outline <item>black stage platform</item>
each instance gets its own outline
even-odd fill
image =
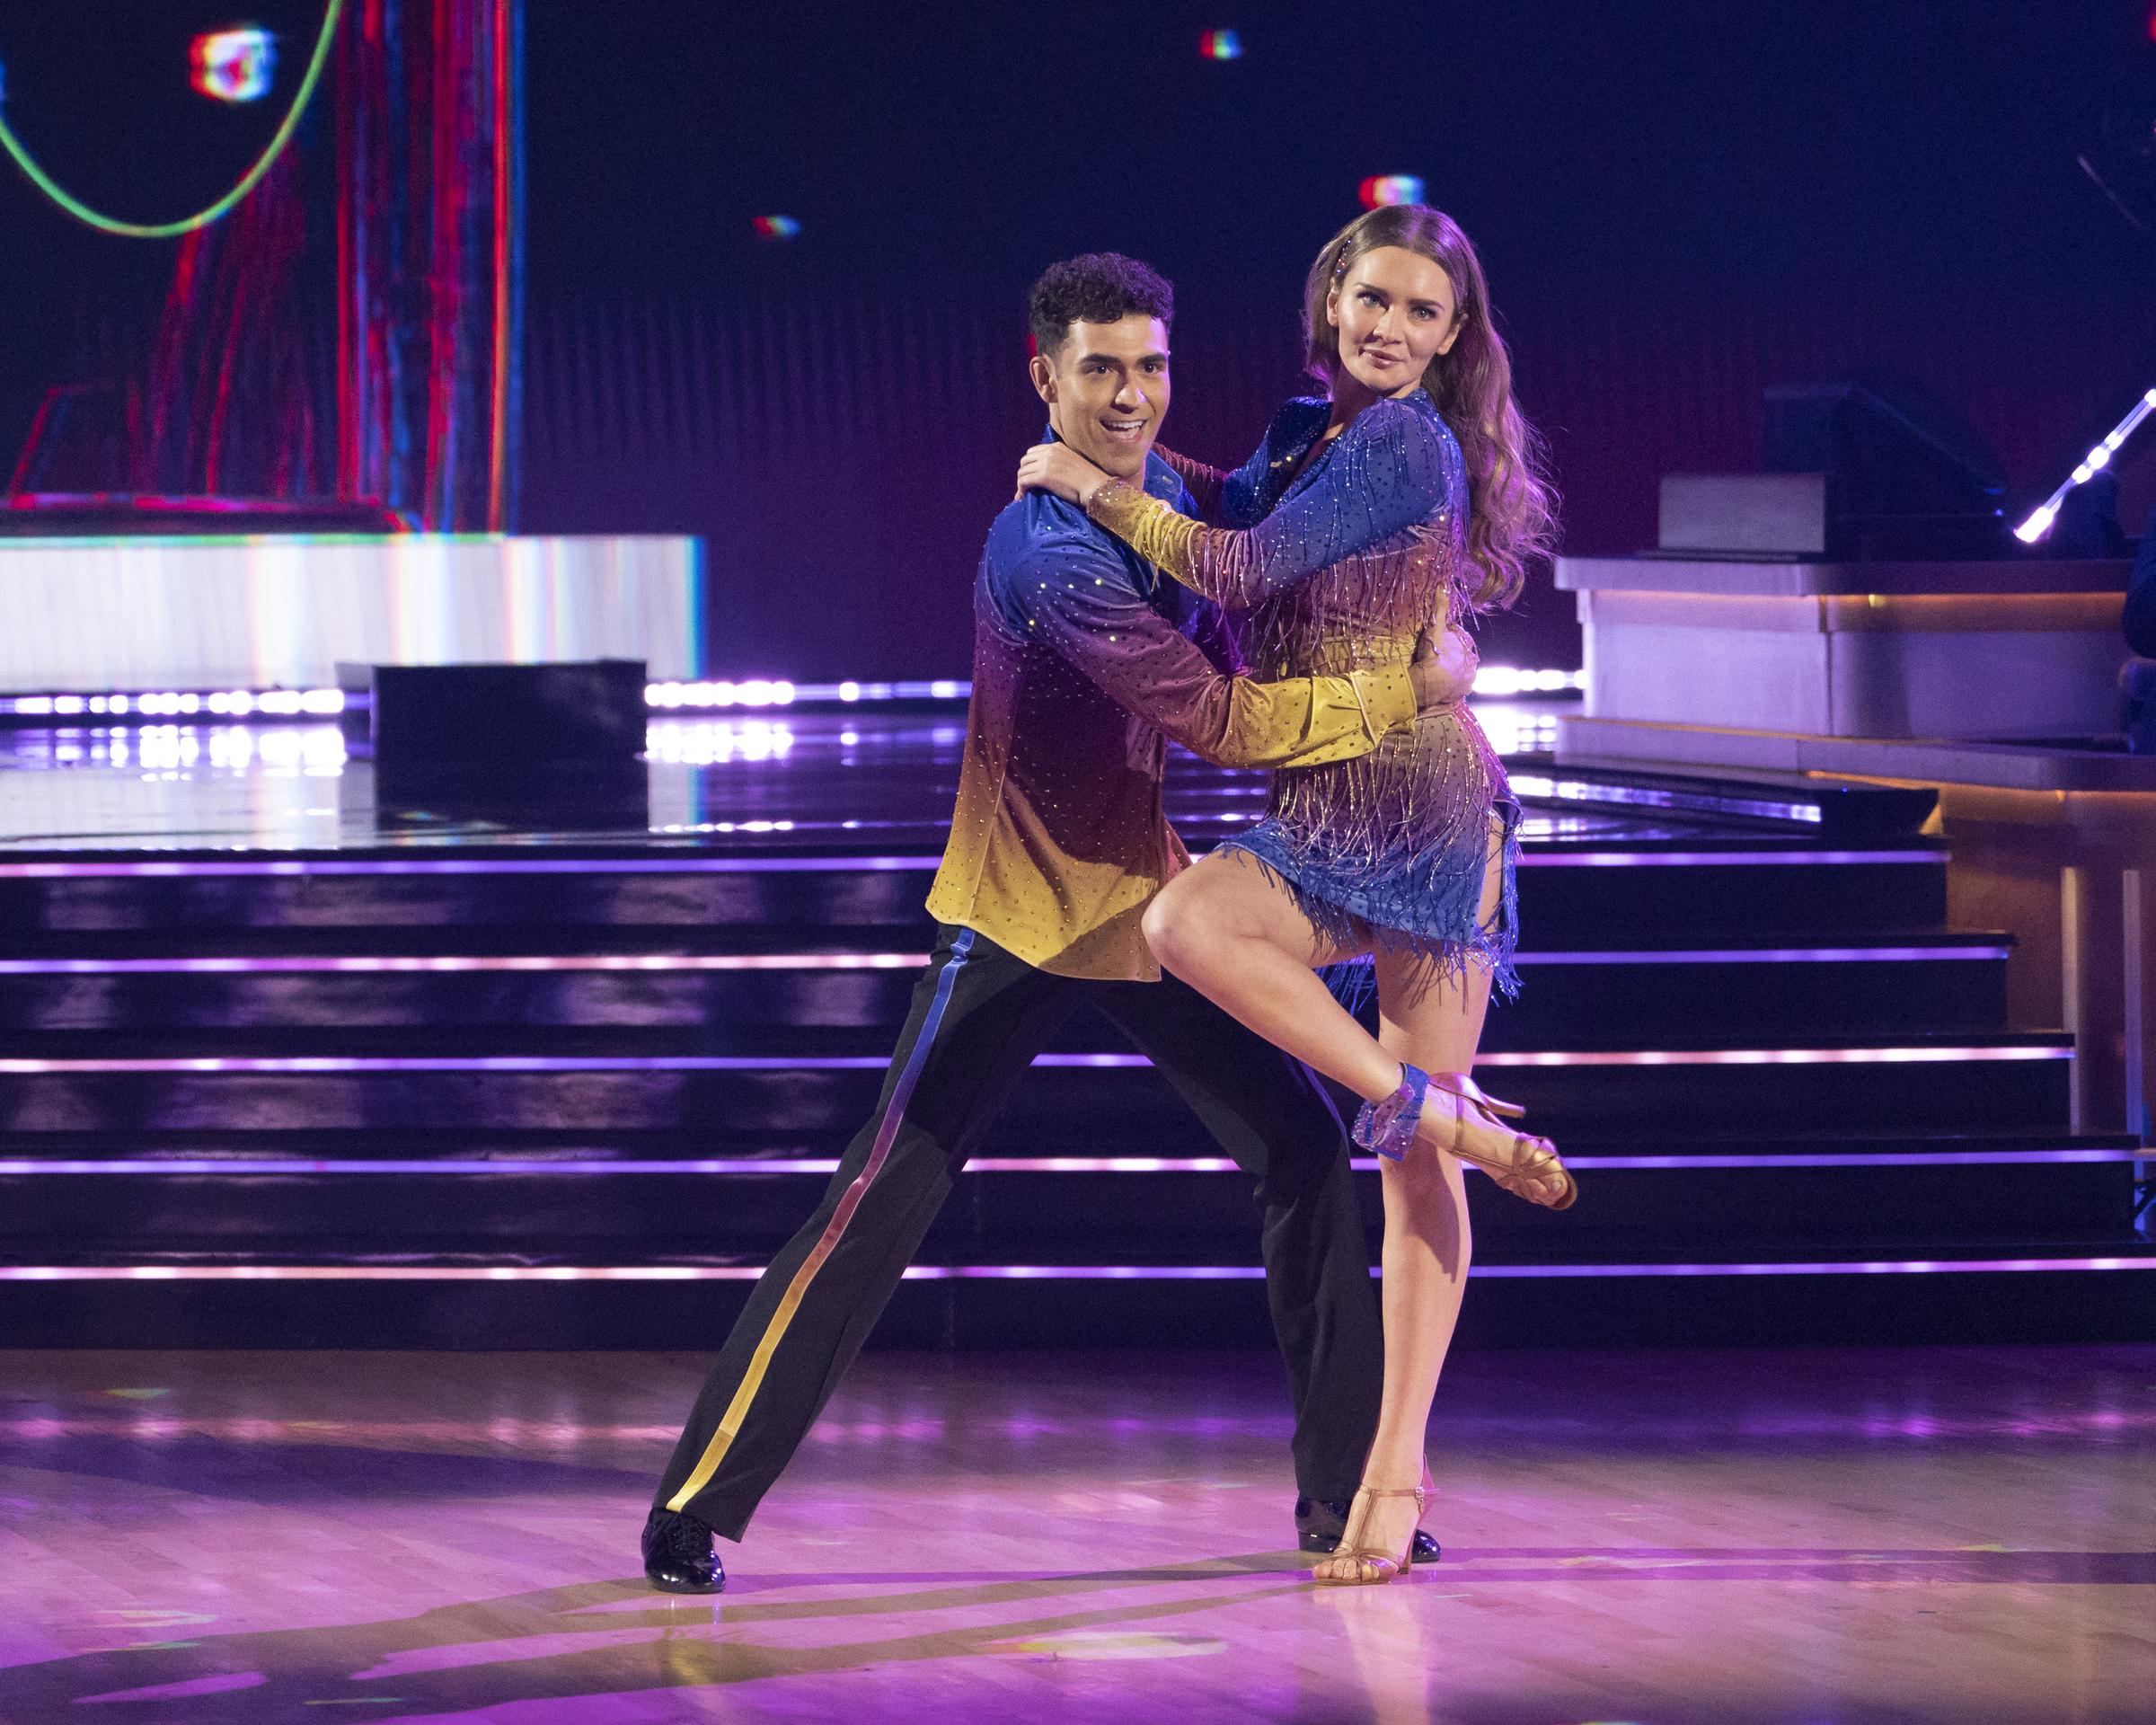
[[[869,1107],[929,932],[922,904],[954,788],[963,706],[865,704],[654,721],[646,820],[602,800],[519,814],[499,806],[384,807],[333,725],[83,724],[0,733],[0,1329],[16,1345],[690,1346],[714,1341],[767,1253],[798,1222]],[[2156,1252],[2134,1232],[2135,1140],[2068,1133],[2069,1038],[2006,1029],[2006,939],[1945,928],[1947,854],[1920,834],[1928,796],[1802,781],[1736,784],[1551,766],[1546,707],[1483,710],[1530,808],[1522,883],[1524,996],[1492,1011],[1482,1071],[1563,1146],[1584,1186],[1578,1208],[1553,1216],[1473,1181],[1478,1254],[1466,1337],[1573,1342],[2156,1338]],[[915,1345],[1247,1344],[1265,1332],[1249,1196],[1178,1102],[1102,1023],[1080,1022],[1037,1073],[957,1190],[880,1333]],[[1253,815],[1263,779],[1180,758],[1171,772],[1171,813],[1197,849]]]

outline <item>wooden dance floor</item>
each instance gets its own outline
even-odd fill
[[[869,1355],[739,1548],[722,1597],[671,1598],[645,1590],[634,1551],[648,1492],[702,1367],[680,1354],[0,1353],[0,1721],[484,1720],[504,1725],[662,1721],[1441,1721],[1476,1725],[2146,1721],[2156,1700],[2156,1349],[2113,1348],[1763,1353],[1481,1353],[1456,1359],[1431,1429],[1445,1562],[1388,1588],[1318,1589],[1290,1549],[1284,1393],[1268,1355]]]

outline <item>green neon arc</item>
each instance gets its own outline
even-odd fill
[[[328,0],[323,24],[302,82],[287,115],[261,155],[232,190],[208,208],[180,220],[160,224],[135,224],[104,215],[69,193],[39,165],[7,123],[0,109],[0,143],[31,181],[66,213],[96,230],[124,237],[155,240],[181,236],[212,224],[229,212],[258,185],[290,142],[325,68],[344,0]]]

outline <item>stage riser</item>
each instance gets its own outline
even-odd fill
[[[0,1176],[0,1243],[20,1262],[48,1253],[163,1260],[175,1253],[241,1252],[258,1259],[356,1261],[415,1252],[510,1254],[529,1261],[714,1261],[760,1264],[815,1210],[826,1180],[808,1175],[536,1175],[476,1172],[453,1174]],[[1569,1213],[1546,1213],[1470,1177],[1477,1252],[1486,1261],[1545,1261],[1583,1252],[1663,1254],[1675,1241],[1713,1251],[1871,1248],[1919,1256],[2010,1238],[2021,1243],[2131,1239],[2132,1164],[1582,1172],[1584,1201]],[[1066,1174],[994,1172],[962,1175],[930,1235],[923,1261],[1115,1261],[1222,1264],[1252,1261],[1255,1216],[1249,1182],[1237,1174]],[[1382,1212],[1376,1175],[1357,1178],[1372,1226]]]
[[[782,1133],[856,1127],[869,1116],[883,1077],[879,1071],[784,1072],[375,1073],[371,1074],[109,1073],[0,1076],[0,1131],[188,1130],[470,1127],[692,1130],[700,1126]],[[1969,1131],[2038,1128],[2064,1119],[2069,1064],[2062,1060],[1945,1061],[1871,1065],[1625,1066],[1490,1069],[1487,1083],[1530,1109],[1535,1126],[1558,1137],[1571,1125],[1630,1132],[1666,1123],[1687,1134],[1715,1128]],[[1162,1141],[1180,1142],[1185,1154],[1208,1144],[1155,1075],[1142,1069],[1037,1070],[1020,1089],[1010,1113],[1014,1121],[1093,1121],[1105,1154],[1162,1154]]]
[[[822,932],[919,935],[929,926],[922,907],[932,878],[926,869],[823,869],[797,872],[607,872],[597,863],[589,873],[491,872],[73,877],[0,880],[0,932],[142,933],[167,938],[196,930],[343,929],[371,931],[366,951],[395,951],[400,930],[532,927],[552,941],[576,928],[701,930],[713,950],[726,950],[729,929],[781,928],[814,944]],[[1531,854],[1521,872],[1521,922],[1537,945],[1594,944],[1617,928],[1685,944],[1699,928],[1742,929],[1745,935],[1833,926],[1849,931],[1928,927],[1944,921],[1945,862],[1538,866]]]
[[[303,974],[11,977],[0,980],[0,1031],[161,1033],[219,1028],[254,1032],[265,1027],[513,1028],[526,1035],[536,1027],[710,1029],[718,1035],[826,1028],[864,1029],[894,1038],[907,1012],[915,970],[832,970],[720,972]],[[1886,1036],[1903,1031],[1983,1032],[2005,1024],[2006,982],[2004,960],[1858,961],[1523,965],[1524,994],[1489,1014],[1483,1048],[1616,1048],[1636,1042],[1642,1023],[1674,1038],[1722,1032],[1741,1021],[1754,1036]]]
[[[0,1287],[0,1331],[13,1346],[132,1349],[180,1347],[673,1349],[701,1355],[716,1350],[747,1297],[747,1284],[213,1283],[11,1284]],[[1468,1291],[1458,1348],[1988,1343],[2156,1340],[2156,1306],[2145,1272],[1794,1276],[1476,1281]],[[1161,1348],[1267,1348],[1272,1340],[1260,1283],[1047,1282],[905,1283],[871,1336],[871,1346],[923,1349]]]

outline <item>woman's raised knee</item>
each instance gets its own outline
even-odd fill
[[[1188,969],[1202,962],[1202,954],[1222,932],[1211,925],[1217,922],[1198,894],[1180,891],[1173,882],[1156,896],[1146,907],[1142,919],[1142,933],[1156,960],[1177,975],[1186,974]]]

